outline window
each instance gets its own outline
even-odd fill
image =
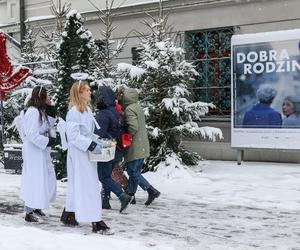
[[[140,53],[142,50],[142,48],[133,47],[131,48],[132,58],[132,65],[137,65],[140,59]]]
[[[196,78],[195,86],[192,87],[195,101],[213,102],[217,109],[210,110],[209,115],[221,116],[230,115],[231,111],[231,61],[230,57],[231,53],[231,38],[234,32],[233,28],[222,28],[224,29],[199,31],[186,32],[186,43],[187,59],[192,61],[196,67],[196,69],[199,74]]]
[[[8,16],[10,21],[16,20],[17,18],[17,4],[15,3],[8,3],[7,7],[8,9]]]

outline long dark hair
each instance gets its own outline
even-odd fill
[[[47,106],[46,102],[47,98],[47,91],[44,87],[40,86],[36,86],[32,91],[31,97],[27,105],[28,108],[32,106],[38,109],[40,116],[40,122],[42,122],[43,116],[48,121],[47,116],[45,112]]]

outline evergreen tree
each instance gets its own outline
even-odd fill
[[[167,162],[170,157],[187,165],[193,165],[197,163],[200,158],[196,153],[189,152],[181,146],[182,137],[203,136],[207,136],[214,140],[218,136],[222,136],[221,130],[217,129],[205,127],[199,127],[197,122],[200,122],[200,117],[205,115],[214,105],[210,103],[198,102],[193,102],[190,90],[194,82],[195,78],[198,74],[191,63],[185,61],[185,53],[182,48],[176,47],[168,35],[167,22],[167,17],[163,15],[162,3],[160,1],[160,13],[157,19],[149,15],[152,19],[153,23],[145,22],[145,25],[151,29],[150,35],[142,35],[140,46],[141,47],[138,64],[134,66],[122,63],[118,65],[118,69],[124,74],[124,82],[130,86],[139,88],[140,92],[140,100],[145,111],[150,143],[150,156],[146,162],[146,168],[151,171],[161,162]]]
[[[117,42],[111,38],[113,32],[117,27],[113,25],[113,20],[117,15],[117,11],[123,3],[122,2],[119,6],[115,6],[115,0],[106,0],[106,6],[105,10],[101,10],[94,4],[89,0],[90,3],[97,9],[98,13],[98,17],[100,22],[104,28],[100,30],[101,39],[98,43],[98,47],[96,59],[95,70],[93,75],[95,80],[91,84],[94,86],[101,86],[105,85],[114,88],[118,83],[118,73],[116,67],[112,62],[117,59],[120,53],[122,52],[127,39],[127,36],[123,39]]]
[[[4,116],[4,136],[6,140],[6,143],[13,143],[20,142],[20,138],[15,126],[11,126],[13,125],[14,118],[19,114],[20,110],[24,108],[24,99],[22,104],[23,95],[12,95],[14,94],[10,92],[8,93],[7,93],[4,102],[3,100]]]
[[[20,142],[20,137],[14,126],[11,126],[14,119],[25,107],[25,103],[26,97],[30,94],[32,89],[37,85],[41,83],[43,80],[34,76],[30,76],[32,77],[27,78],[23,84],[11,92],[8,93],[4,102],[4,106],[5,112],[4,116],[5,122],[5,135],[8,143]],[[27,27],[26,32],[24,39],[24,45],[22,49],[20,63],[31,69],[33,73],[37,67],[41,67],[42,66],[38,63],[44,60],[43,54],[38,50],[37,41],[37,37],[38,33],[33,31],[31,27]]]
[[[59,46],[59,55],[58,59],[59,73],[59,79],[55,87],[55,93],[54,98],[59,116],[65,119],[68,108],[69,92],[74,80],[70,75],[74,73],[86,73],[92,76],[91,70],[93,67],[90,62],[93,62],[94,55],[94,47],[95,47],[91,32],[85,29],[84,29],[81,15],[75,10],[71,10],[66,17],[67,18],[62,35],[62,40]],[[66,167],[66,152],[63,151],[57,146],[57,156],[54,161],[56,168],[58,178],[64,177],[66,172],[65,165]]]
[[[42,28],[41,29],[41,38],[45,39],[46,45],[42,46],[43,52],[46,56],[48,61],[54,61],[54,62],[58,60],[59,52],[59,46],[61,39],[62,33],[64,30],[64,20],[66,19],[66,15],[70,12],[71,8],[71,4],[70,3],[66,3],[62,4],[61,0],[57,0],[55,5],[53,0],[51,2],[51,10],[54,15],[56,20],[56,24],[55,28],[50,34]]]

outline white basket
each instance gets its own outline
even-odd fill
[[[115,156],[116,145],[114,144],[113,143],[111,147],[106,147],[102,149],[102,153],[100,154],[96,154],[89,151],[89,160],[93,162],[107,162],[112,160],[116,157]]]

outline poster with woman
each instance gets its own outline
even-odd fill
[[[232,36],[232,147],[253,148],[267,148],[300,149],[300,29],[292,30],[252,34],[236,35]]]

